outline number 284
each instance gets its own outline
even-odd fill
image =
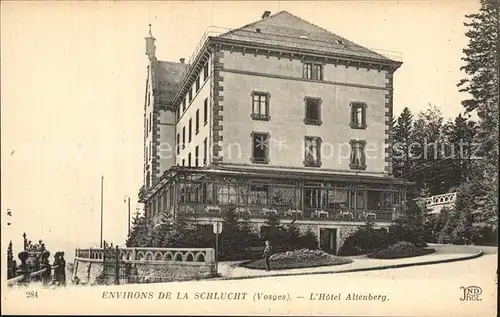
[[[38,298],[38,292],[36,291],[27,291],[26,294],[26,298]]]

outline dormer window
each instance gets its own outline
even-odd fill
[[[336,42],[338,44],[339,44],[343,45],[344,43],[341,39],[337,39]]]
[[[257,28],[255,29],[256,33],[261,33],[261,29],[259,28]]]

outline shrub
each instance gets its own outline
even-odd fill
[[[405,241],[401,241],[384,249],[368,255],[368,257],[372,258],[383,259],[393,259],[420,256],[428,254],[435,252],[435,249],[426,249],[417,247],[413,243]]]
[[[349,258],[345,258],[332,255],[319,250],[299,249],[298,250],[290,251],[274,254],[270,257],[270,263],[271,269],[279,270],[282,269],[290,269],[311,267],[326,266],[338,265],[350,263],[353,261]],[[244,263],[242,266],[253,269],[266,269],[265,259],[260,259],[260,260]]]
[[[345,238],[344,242],[338,250],[337,254],[343,256],[359,255],[368,253],[376,251],[387,247],[397,241],[383,229],[379,230],[361,227],[356,231],[350,234]]]

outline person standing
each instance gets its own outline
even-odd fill
[[[59,261],[60,273],[60,280],[62,285],[65,286],[66,284],[66,273],[65,269],[66,263],[64,257],[65,252],[61,252],[60,255]]]
[[[264,259],[265,257],[266,270],[269,271],[270,271],[270,266],[269,259],[271,255],[272,251],[272,247],[270,241],[265,241],[265,248],[263,254]]]

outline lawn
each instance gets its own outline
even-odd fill
[[[436,252],[436,250],[431,248],[420,248],[409,242],[401,241],[386,248],[376,252],[366,255],[370,258],[381,259],[394,259],[421,256],[429,254]]]
[[[270,258],[270,264],[271,270],[276,270],[291,269],[312,267],[327,266],[339,265],[351,263],[352,259],[332,255],[318,250],[300,249],[302,250],[297,250],[274,254]],[[252,269],[266,270],[265,258],[260,260],[242,263],[241,266]]]

